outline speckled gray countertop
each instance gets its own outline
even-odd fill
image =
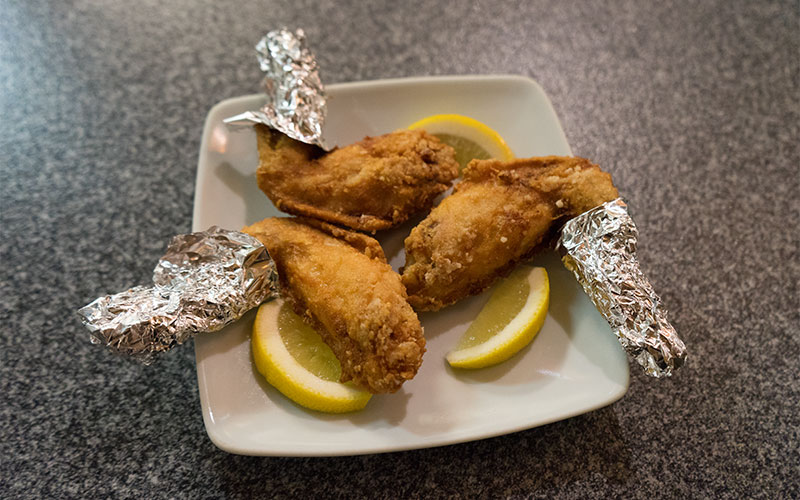
[[[494,2],[474,3],[372,2],[76,1],[0,1],[0,497],[275,497],[364,496],[377,498],[455,496],[504,497],[796,497],[800,496],[799,257],[800,211],[800,5],[796,2]],[[193,349],[186,345],[148,369],[112,356],[88,343],[74,311],[98,295],[146,281],[169,236],[190,230],[196,164],[204,116],[216,101],[256,91],[260,77],[251,46],[266,30],[282,25],[305,28],[328,83],[419,75],[509,73],[534,77],[550,96],[574,151],[606,167],[634,208],[642,239],[640,258],[691,352],[690,362],[673,380],[650,380],[634,365],[629,392],[618,403],[582,416],[508,436],[441,448],[358,457],[290,459],[234,456],[216,449],[205,433],[199,404]]]

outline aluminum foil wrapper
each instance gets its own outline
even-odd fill
[[[687,355],[685,346],[667,319],[666,312],[652,286],[640,269],[636,256],[638,232],[624,202],[618,198],[582,214],[566,223],[556,247],[564,254],[562,260],[565,266],[573,272],[585,291],[608,322],[624,348],[645,370],[647,374],[657,378],[668,376],[676,369],[684,364]]]
[[[307,143],[317,145],[329,151],[322,139],[322,128],[327,109],[325,90],[318,73],[318,67],[314,54],[308,49],[304,32],[299,29],[293,32],[284,28],[270,32],[256,44],[257,55],[261,70],[265,73],[263,84],[267,102],[258,110],[250,111],[225,119],[227,125],[242,125],[263,124],[279,131],[294,139]]]
[[[241,317],[244,313],[268,299],[277,296],[278,278],[274,264],[263,245],[256,239],[244,233],[212,227],[207,231],[175,236],[153,272],[153,286],[138,286],[117,294],[98,298],[78,311],[84,325],[90,330],[92,343],[105,345],[113,351],[134,357],[148,365],[156,355],[188,340],[198,333],[216,331]]]

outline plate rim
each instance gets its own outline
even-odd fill
[[[445,439],[441,442],[402,444],[393,443],[392,447],[355,445],[349,448],[322,449],[268,450],[231,441],[216,428],[220,424],[212,420],[205,380],[206,373],[201,368],[200,354],[195,346],[195,361],[203,420],[206,432],[213,444],[223,451],[239,455],[285,457],[333,457],[388,453],[454,445],[507,435],[565,420],[606,407],[620,400],[628,391],[630,384],[630,367],[627,358],[624,367],[625,379],[619,390],[600,401],[585,406],[577,407],[563,414],[547,417],[529,424],[522,423],[497,430]],[[477,82],[516,82],[531,86],[541,95],[555,120],[558,135],[567,146],[570,155],[574,154],[552,102],[542,86],[534,79],[525,75],[503,74],[486,74],[482,75],[454,75],[416,76],[336,83],[325,86],[330,91],[367,89],[396,86],[408,86],[435,83]],[[258,98],[264,94],[256,93],[226,98],[216,103],[208,110],[203,127],[195,181],[195,190],[193,200],[192,231],[204,230],[198,227],[200,192],[207,173],[201,167],[205,164],[208,153],[209,128],[212,118],[220,108],[240,102]]]

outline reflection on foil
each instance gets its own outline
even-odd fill
[[[277,296],[278,285],[275,267],[264,246],[256,239],[244,233],[212,227],[207,231],[175,236],[165,254],[159,261],[153,273],[153,287],[138,286],[117,294],[98,298],[78,311],[85,326],[90,330],[92,343],[104,345],[116,352],[132,356],[149,365],[155,353],[165,351],[192,338],[196,333],[218,331],[264,301]]]
[[[259,110],[250,111],[225,119],[224,123],[230,125],[244,125],[263,124],[277,130],[294,139],[310,144],[315,144],[329,151],[322,138],[322,128],[327,109],[325,90],[318,73],[318,67],[314,54],[308,49],[304,32],[299,29],[293,32],[285,28],[272,31],[259,41],[256,47],[257,56],[261,70],[265,73],[263,84],[266,102]]]
[[[654,377],[670,376],[674,370],[683,365],[687,355],[685,346],[666,317],[666,312],[652,286],[640,269],[636,254],[638,232],[624,202],[618,197],[567,222],[556,246],[564,253],[563,264],[573,272],[585,291],[608,322],[624,348],[644,368],[646,373]]]

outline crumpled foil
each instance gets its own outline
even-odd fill
[[[256,44],[257,55],[261,70],[265,73],[263,84],[267,102],[258,110],[247,112],[225,119],[224,123],[231,125],[242,125],[263,124],[279,131],[296,140],[310,144],[315,144],[329,151],[322,138],[322,128],[326,113],[326,94],[318,73],[318,67],[314,54],[307,48],[305,34],[300,28],[294,32],[284,28],[270,32]]]
[[[585,291],[608,322],[624,348],[644,369],[647,374],[657,378],[671,376],[672,372],[684,364],[687,355],[685,346],[668,320],[660,299],[639,267],[636,255],[638,232],[623,200],[618,198],[586,212],[567,222],[557,243],[557,248],[564,253],[562,260],[565,266],[573,272]]]
[[[263,245],[256,239],[244,233],[226,230],[213,226],[207,231],[175,236],[155,268],[153,275],[153,287],[138,286],[117,294],[98,298],[78,311],[84,325],[90,330],[92,343],[105,345],[113,351],[131,356],[149,365],[156,353],[165,351],[192,338],[196,333],[217,331],[239,318],[250,309],[277,295],[278,277],[274,264]]]

